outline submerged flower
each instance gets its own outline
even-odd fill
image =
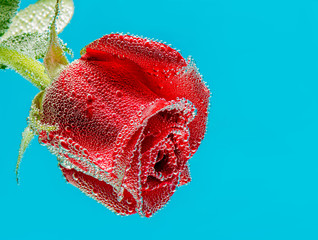
[[[58,126],[53,130],[38,130],[39,140],[58,156],[60,167],[67,181],[80,189],[85,193],[122,216],[136,213],[148,217],[166,204],[178,186],[184,185],[190,181],[188,161],[198,148],[206,130],[208,101],[210,94],[194,64],[190,59],[186,61],[179,53],[165,44],[137,37],[117,34],[109,34],[86,46],[82,52],[82,57],[66,67],[40,97],[41,124],[48,126]]]
[[[81,53],[81,58],[70,64],[65,56],[66,45],[62,45],[57,33],[63,29],[72,17],[74,6],[72,0],[41,0],[16,13],[20,1],[9,1],[0,18],[3,23],[0,27],[0,69],[12,68],[41,90],[33,99],[27,126],[23,132],[16,169],[17,179],[19,166],[24,152],[35,135],[39,135],[39,141],[58,157],[59,166],[66,180],[99,202],[121,215],[138,214],[149,217],[165,205],[178,187],[191,181],[188,161],[197,150],[205,134],[207,121],[207,111],[210,93],[204,83],[192,59],[185,60],[177,51],[162,43],[142,38],[119,34],[106,35],[85,47]],[[36,60],[43,57],[43,63]]]

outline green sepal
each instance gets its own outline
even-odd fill
[[[51,80],[53,80],[57,78],[60,73],[69,63],[64,54],[64,52],[62,48],[59,43],[56,31],[56,22],[59,11],[59,6],[60,2],[61,1],[57,0],[55,8],[55,13],[50,29],[50,36],[49,47],[46,55],[44,59],[44,63],[46,70],[47,73]]]
[[[19,167],[24,153],[27,147],[28,147],[35,135],[33,131],[31,130],[30,126],[27,126],[23,132],[22,135],[22,139],[20,145],[19,151],[18,158],[16,165],[16,169],[15,170],[17,183],[19,184]]]
[[[82,56],[86,54],[86,46],[80,50],[80,55]]]
[[[41,122],[43,114],[42,104],[42,100],[44,96],[45,92],[46,91],[41,91],[35,96],[32,102],[28,119],[28,123],[32,130],[38,135],[40,131],[44,131],[43,130],[48,132],[53,131],[58,129],[58,126],[56,125],[52,125],[46,124]]]
[[[40,131],[44,131],[48,132],[57,130],[59,126],[55,125],[51,125],[47,124],[41,122],[43,116],[42,105],[42,100],[45,93],[45,91],[41,91],[36,95],[32,101],[28,119],[28,126],[27,126],[22,134],[22,139],[20,145],[17,163],[16,166],[16,175],[17,183],[19,183],[19,167],[24,153],[26,149],[35,135],[38,135]]]

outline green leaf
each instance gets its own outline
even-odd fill
[[[0,0],[0,37],[3,36],[8,29],[11,23],[12,18],[14,17],[16,13],[19,6],[20,1],[18,0]]]
[[[14,36],[12,36],[0,43],[1,46],[18,51],[20,53],[34,59],[40,59],[44,57],[48,47],[48,35],[46,34],[34,33],[23,33],[22,35]]]
[[[34,59],[39,59],[44,58],[49,46],[49,34],[47,33],[23,33],[22,35],[12,36],[0,43],[0,45],[6,48],[15,50],[22,54]],[[65,45],[59,38],[59,42],[62,46],[63,50],[64,51],[72,55],[72,51],[66,47],[66,43]]]
[[[34,137],[35,134],[33,132],[30,128],[31,127],[27,126],[22,134],[22,139],[20,145],[19,151],[18,158],[16,166],[16,179],[18,184],[19,182],[19,167],[24,153],[26,149],[29,145],[31,141]]]
[[[32,33],[36,32],[38,33],[42,33],[46,32],[51,24],[54,13],[55,5],[57,0],[39,0],[39,1],[18,12],[18,14],[12,19],[12,23],[8,31],[3,35],[3,39],[9,38],[10,36],[21,35],[24,33]],[[74,10],[74,5],[72,0],[62,0],[59,16],[56,22],[57,32],[60,33],[70,21],[72,17]]]
[[[43,64],[27,56],[22,54],[17,51],[0,45],[0,64],[5,65],[14,70],[33,84],[41,90],[45,89],[51,82],[51,81],[45,71]]]
[[[3,64],[0,64],[0,69],[3,70],[7,68],[7,66]]]
[[[50,29],[50,41],[48,51],[44,59],[44,63],[46,70],[46,71],[49,76],[51,80],[54,80],[59,74],[68,64],[68,62],[60,45],[58,39],[56,31],[56,24],[57,16],[59,13],[59,5],[60,1],[58,0],[57,1],[55,8],[55,13]]]

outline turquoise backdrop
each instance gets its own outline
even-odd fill
[[[193,56],[212,93],[207,135],[195,156],[190,160],[192,181],[189,185],[178,189],[168,204],[150,219],[142,218],[137,215],[126,217],[116,215],[66,182],[57,166],[56,157],[52,155],[34,139],[32,145],[28,148],[21,165],[21,184],[17,187],[14,171],[22,132],[25,127],[31,101],[38,90],[12,70],[0,71],[1,96],[0,185],[0,240],[38,240],[127,239],[168,240],[172,239],[251,240],[301,239],[318,240],[318,58],[318,0],[200,0],[192,1],[182,0],[140,1],[119,0],[115,1],[97,0],[83,1],[75,0],[75,14],[70,24],[60,36],[74,52],[76,60],[82,47],[103,35],[113,32],[129,33],[165,41],[181,51],[184,57]],[[22,8],[35,1],[22,0]]]

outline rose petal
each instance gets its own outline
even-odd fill
[[[191,180],[189,168],[187,165],[184,170],[181,172],[180,177],[179,183],[178,186],[181,186],[186,184],[190,182]]]
[[[110,55],[127,59],[135,63],[141,67],[147,78],[138,79],[160,98],[164,97],[167,101],[178,98],[186,98],[193,103],[197,110],[197,116],[193,122],[189,125],[190,131],[190,143],[193,155],[199,146],[204,136],[206,130],[207,116],[207,112],[210,93],[208,89],[205,85],[200,74],[199,74],[195,65],[192,61],[187,63],[185,61],[179,53],[167,45],[146,39],[126,35],[114,34],[110,34],[99,39],[86,46],[86,53],[82,58],[89,58],[90,56],[101,60]]]
[[[113,153],[118,135],[125,128],[130,128],[130,122],[135,116],[141,106],[147,105],[155,99],[154,95],[144,86],[138,83],[136,79],[141,77],[136,69],[132,67],[129,69],[127,64],[123,66],[114,62],[103,62],[99,64],[86,61],[80,60],[70,65],[67,70],[62,73],[58,81],[55,81],[51,86],[47,88],[43,103],[43,122],[48,123],[55,123],[59,125],[59,130],[56,134],[69,138],[88,150],[90,154],[95,154],[103,155],[104,161],[107,159],[112,160]],[[118,81],[118,79],[125,79],[125,82]]]
[[[144,110],[144,119],[140,126],[143,130],[144,137],[137,148],[135,146],[134,158],[126,172],[123,182],[123,186],[134,196],[137,203],[137,211],[143,215],[150,216],[158,209],[164,205],[172,195],[175,189],[172,185],[177,184],[179,176],[185,167],[186,162],[190,156],[189,150],[186,150],[188,134],[188,130],[184,127],[188,121],[192,120],[191,104],[184,104],[181,99],[180,101],[167,102],[164,104],[160,101]],[[152,179],[150,169],[155,168],[155,161],[160,150],[160,146],[164,146],[165,151],[172,151],[173,156],[167,161],[171,161],[173,157],[178,159],[173,166],[168,164],[162,169],[155,170],[161,172],[163,179],[159,181],[156,177]],[[179,139],[184,139],[184,147],[178,145],[174,146],[170,146],[171,144],[179,144]],[[152,198],[150,193],[144,193],[144,191],[151,192],[158,195],[154,198]],[[170,135],[176,139],[174,143],[170,140]],[[153,199],[161,199],[159,202],[155,203]],[[181,132],[178,136],[175,132]],[[178,151],[173,148],[179,147]],[[171,142],[168,148],[168,142]],[[184,135],[180,134],[185,131]],[[166,190],[158,190],[162,188]]]
[[[173,181],[165,186],[148,191],[143,191],[142,193],[143,203],[142,210],[142,214],[147,217],[148,217],[152,216],[155,212],[164,206],[169,200],[173,194],[176,188],[178,180],[176,177]]]
[[[115,34],[110,34],[96,40],[85,47],[85,53],[90,55],[90,49],[101,51],[100,58],[106,53],[117,56],[129,59],[139,65],[143,68],[155,68],[153,67],[164,68],[168,67],[170,68],[181,67],[186,65],[185,61],[181,55],[181,54],[165,44],[143,38],[136,37],[127,35]]]
[[[134,199],[129,192],[125,191],[124,194],[124,198],[120,201],[117,200],[117,194],[114,190],[112,186],[104,182],[97,180],[97,179],[83,173],[77,171],[73,169],[67,169],[60,165],[60,167],[67,181],[78,188],[86,194],[99,202],[107,207],[111,210],[121,215],[128,215],[136,213],[135,209],[136,203]]]

